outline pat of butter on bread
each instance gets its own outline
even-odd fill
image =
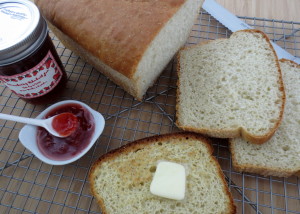
[[[103,214],[112,214],[169,213],[183,214],[196,213],[209,213],[236,214],[236,209],[223,173],[217,160],[213,155],[212,141],[208,138],[194,133],[183,132],[185,133],[173,133],[153,136],[141,139],[124,145],[101,156],[93,165],[90,171],[89,178],[91,191],[99,205]],[[163,161],[179,163],[184,166],[186,175],[185,194],[184,200],[174,200],[153,195],[150,191],[150,187],[155,174],[160,170],[159,162],[164,165]],[[178,188],[178,181],[172,188]],[[210,176],[201,176],[205,173]]]
[[[162,197],[171,199],[176,200],[183,200],[185,196],[186,177],[186,173],[185,168],[183,165],[176,163],[172,162],[162,161],[157,164],[157,166],[152,182],[150,186],[150,192],[155,195]]]

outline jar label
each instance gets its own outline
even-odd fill
[[[19,74],[11,76],[0,76],[0,81],[1,81],[16,94],[20,97],[28,99],[29,98],[34,98],[42,96],[49,92],[58,84],[61,79],[63,74],[55,59],[52,54],[50,50],[49,51],[42,61],[37,65],[31,69]]]

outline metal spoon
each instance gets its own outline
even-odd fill
[[[77,123],[77,118],[74,114],[70,113],[64,113],[56,115],[47,119],[36,119],[23,117],[12,115],[0,113],[0,119],[8,120],[23,123],[42,127],[46,129],[49,133],[57,137],[62,137],[60,138],[66,137],[73,133],[76,130],[77,126],[70,126],[68,130],[64,130],[64,134],[60,129],[55,129],[55,127],[53,127],[53,121],[55,121],[59,122],[61,119],[63,117],[68,119],[68,117],[72,120]]]

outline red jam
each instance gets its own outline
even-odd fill
[[[55,116],[52,122],[52,126],[54,130],[60,134],[62,136],[66,136],[64,137],[71,135],[78,127],[78,122],[77,118],[74,114],[70,113],[63,113],[56,116]]]
[[[69,113],[74,114],[78,121],[77,125],[78,125],[77,129],[70,135],[68,137],[62,138],[56,137],[50,134],[43,128],[39,126],[37,133],[37,143],[38,147],[42,153],[47,157],[51,159],[58,160],[67,160],[73,157],[78,154],[88,146],[90,142],[95,129],[95,122],[91,113],[86,109],[82,106],[78,104],[73,103],[61,106],[54,109],[44,117],[47,118],[63,113]]]

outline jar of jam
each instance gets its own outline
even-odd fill
[[[5,85],[14,93],[26,101],[37,104],[50,102],[61,93],[65,86],[67,80],[67,76],[63,66],[50,37],[49,37],[46,23],[35,4],[27,0],[0,0],[0,79],[1,83]]]

